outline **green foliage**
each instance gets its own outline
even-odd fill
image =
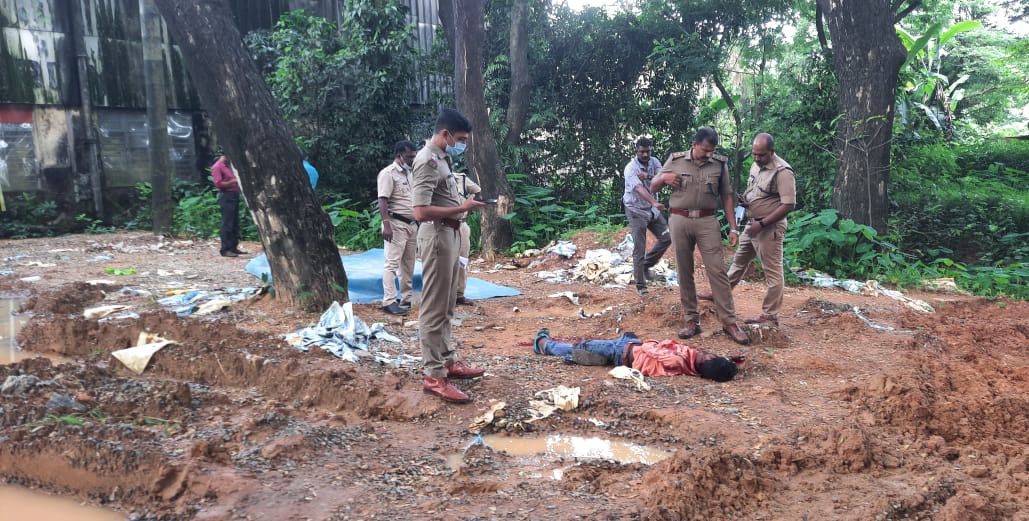
[[[513,221],[515,236],[511,251],[515,253],[545,245],[568,230],[574,230],[592,226],[611,226],[614,221],[624,217],[619,214],[605,214],[601,206],[578,203],[561,202],[552,188],[535,186],[527,183],[527,175],[513,174],[507,177],[515,193],[516,211],[504,217]]]
[[[58,219],[58,209],[55,202],[40,200],[34,193],[24,192],[15,197],[6,196],[7,212],[0,213],[0,238],[11,238],[18,239],[22,238],[50,236],[61,231],[47,224]]]
[[[218,191],[212,186],[207,184],[194,184],[185,183],[177,185],[178,199],[173,216],[173,234],[191,237],[206,238],[218,237],[221,223],[221,214],[217,198]],[[243,204],[240,214],[240,240],[259,240],[259,235],[250,213]]]
[[[367,207],[363,208],[349,199],[341,199],[322,207],[329,216],[335,231],[334,239],[336,243],[349,250],[362,251],[372,248],[383,248],[383,241],[381,233],[382,220],[377,208]]]
[[[368,179],[392,156],[392,144],[407,137],[417,113],[408,106],[413,97],[413,66],[416,52],[410,47],[411,35],[405,19],[407,7],[395,2],[370,2],[366,0],[343,0],[338,27],[324,18],[306,15],[300,10],[283,14],[272,33],[250,33],[246,39],[298,141],[322,176],[319,188],[343,191],[353,198],[361,199],[374,196],[374,183]]]

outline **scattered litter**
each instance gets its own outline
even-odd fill
[[[231,307],[234,301],[222,298],[218,298],[206,302],[197,307],[197,308],[194,312],[195,315],[204,315],[213,313]]]
[[[857,306],[853,306],[851,310],[853,313],[870,327],[879,331],[887,331],[902,334],[912,334],[915,332],[908,330],[898,330],[892,326],[879,324],[871,320],[863,314],[861,310]]]
[[[157,300],[158,304],[173,311],[180,316],[188,316],[198,311],[203,303],[211,301],[226,300],[233,303],[255,297],[261,293],[261,288],[226,288],[222,290],[177,290],[167,291],[170,295]]]
[[[588,319],[600,317],[614,309],[614,306],[609,306],[598,312],[587,314],[583,308],[579,308],[579,312],[578,317],[581,319]]]
[[[12,270],[0,270],[0,276],[5,277],[12,276],[16,273]]]
[[[335,301],[320,317],[318,324],[295,331],[286,335],[285,339],[288,344],[301,351],[306,352],[313,346],[318,346],[342,359],[355,362],[362,356],[374,356],[377,361],[398,366],[420,364],[421,358],[404,355],[395,356],[384,353],[369,353],[369,341],[375,339],[398,343],[400,339],[386,332],[382,323],[377,323],[370,327],[354,314],[352,301],[341,305]]]
[[[569,241],[558,241],[556,244],[548,249],[546,253],[552,253],[566,258],[570,258],[574,256],[577,250],[577,246],[573,243]]]
[[[104,323],[121,320],[131,319],[135,320],[140,318],[139,314],[132,312],[123,312],[121,313],[113,314],[100,319],[98,322],[100,323]]]
[[[517,258],[522,258],[537,257],[542,254],[542,250],[538,249],[528,249],[514,255]]]
[[[501,401],[495,403],[483,414],[474,418],[468,428],[469,432],[474,434],[478,434],[484,429],[492,424],[495,419],[502,418],[506,415],[504,409],[506,406],[506,402]]]
[[[100,262],[113,260],[113,257],[108,255],[97,255],[92,258],[87,260],[87,262]]]
[[[185,274],[185,271],[181,270],[175,270],[169,271],[161,269],[157,269],[157,275],[160,277],[170,277],[176,275],[180,276]]]
[[[137,289],[126,286],[120,289],[118,293],[123,296],[128,296],[149,298],[153,294],[149,291],[144,289]]]
[[[521,310],[516,306],[515,305],[512,309],[513,314],[514,313],[517,313]]]
[[[932,291],[965,295],[970,295],[970,293],[958,287],[954,278],[948,277],[921,281],[919,285],[921,289]]]
[[[545,282],[553,284],[570,282],[572,275],[571,270],[561,269],[563,270],[547,271],[541,271],[537,272],[537,277]]]
[[[51,268],[57,265],[53,263],[44,263],[40,261],[30,261],[26,262],[19,263],[21,266],[30,267]]]
[[[558,386],[538,392],[533,396],[537,399],[529,400],[529,407],[527,411],[529,418],[525,420],[525,423],[531,423],[548,417],[558,410],[567,411],[571,411],[578,407],[579,401],[580,387],[569,388],[564,386]]]
[[[564,297],[568,299],[573,305],[579,305],[579,297],[575,293],[568,291],[552,294],[548,295],[548,298],[557,298]]]
[[[24,282],[34,282],[42,280],[42,276],[28,276],[30,277],[25,277],[18,280],[20,280]]]
[[[910,308],[923,313],[931,313],[935,311],[933,307],[924,301],[910,298],[895,290],[891,290],[883,287],[876,280],[869,280],[863,283],[852,279],[839,280],[816,270],[798,270],[796,274],[798,279],[812,286],[826,288],[838,287],[852,293],[875,297],[883,295],[902,302]]]
[[[106,273],[118,276],[134,275],[138,271],[134,268],[128,268],[124,269],[120,268],[111,268],[109,267],[104,269]]]
[[[408,320],[403,323],[403,327],[406,328],[417,328],[418,326],[418,321],[416,320]]]
[[[112,352],[111,354],[128,368],[137,374],[142,374],[154,354],[164,347],[175,342],[153,334],[141,332],[138,338],[136,346]]]
[[[652,388],[645,380],[643,374],[637,369],[625,366],[616,366],[607,373],[614,378],[630,380],[634,382],[638,391],[648,391]]]
[[[53,393],[46,405],[47,410],[69,410],[77,412],[83,412],[87,410],[87,407],[77,401],[69,395]]]
[[[83,314],[86,319],[102,318],[115,312],[128,309],[128,306],[122,305],[105,305],[84,310]]]
[[[90,285],[113,285],[117,283],[113,280],[105,279],[95,279],[91,280],[87,280],[86,283]]]
[[[607,425],[606,423],[598,419],[594,418],[587,418],[586,421],[587,421],[598,427],[606,427]]]

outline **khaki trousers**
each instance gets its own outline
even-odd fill
[[[754,238],[745,231],[742,235],[731,266],[728,271],[728,278],[731,286],[735,287],[744,276],[752,260],[756,257],[760,260],[764,272],[767,289],[762,305],[763,316],[777,319],[782,307],[784,284],[783,257],[783,238],[787,229],[787,219],[778,220],[771,228],[763,228]]]
[[[669,222],[674,247],[680,288],[680,296],[687,322],[699,322],[699,317],[694,276],[694,258],[693,253],[695,245],[700,250],[714,298],[716,313],[723,326],[736,323],[736,318],[731,288],[724,264],[719,222],[715,216],[692,218],[672,214]]]
[[[460,226],[460,238],[461,242],[459,256],[468,259],[470,252],[470,227],[463,221]],[[464,297],[468,273],[467,268],[460,268],[457,276],[456,291],[456,298]]]
[[[390,219],[391,227],[393,234],[393,240],[385,243],[384,248],[385,262],[382,280],[383,284],[383,298],[382,305],[387,306],[397,300],[397,287],[396,280],[399,276],[400,294],[402,302],[411,303],[413,274],[416,260],[417,236],[417,225],[413,223],[408,224],[395,219]]]
[[[451,321],[454,317],[456,294],[456,281],[459,269],[458,256],[460,245],[460,235],[458,231],[439,222],[426,222],[419,226],[417,237],[418,248],[423,261],[423,287],[418,319],[419,339],[422,350],[424,375],[435,378],[445,378],[447,374],[446,366],[456,361],[457,355],[452,346],[451,329]]]

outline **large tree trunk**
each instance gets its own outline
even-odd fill
[[[509,248],[513,240],[513,233],[511,221],[501,217],[513,210],[513,199],[508,182],[500,167],[497,146],[490,124],[484,95],[483,50],[485,45],[484,22],[485,0],[454,0],[455,56],[455,93],[459,110],[469,118],[473,127],[470,141],[468,163],[471,170],[477,176],[485,197],[494,197],[498,199],[498,204],[486,206],[482,211],[480,234],[480,249],[487,257],[491,257],[499,250]]]
[[[171,231],[173,211],[171,185],[171,169],[169,155],[169,140],[167,130],[167,103],[163,52],[161,19],[153,0],[139,0],[147,113],[147,120],[149,143],[149,162],[151,178],[151,191],[152,229],[154,234],[162,235]]]
[[[827,19],[831,37],[835,71],[839,82],[839,107],[842,117],[838,126],[837,145],[838,156],[836,176],[833,193],[833,205],[843,216],[885,233],[889,211],[887,189],[890,171],[890,155],[896,86],[900,69],[906,58],[906,51],[895,31],[896,12],[890,0],[818,0]]]
[[[511,23],[509,48],[511,71],[511,79],[509,101],[506,117],[508,132],[504,142],[510,145],[518,145],[521,141],[521,135],[524,130],[529,106],[529,100],[531,89],[531,81],[528,57],[529,42],[528,33],[528,23],[529,5],[528,0],[514,0],[511,9]]]
[[[302,158],[272,95],[244,46],[225,0],[155,0],[173,38],[181,48],[185,64],[204,105],[209,111],[220,142],[238,170],[242,192],[248,202],[270,265],[276,296],[288,305],[299,305],[310,310],[322,310],[334,300],[348,300],[346,275],[333,239],[333,228],[328,216],[317,203],[302,163]]]

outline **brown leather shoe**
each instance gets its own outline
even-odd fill
[[[746,333],[735,323],[723,327],[723,331],[734,341],[739,344],[744,345],[749,344],[750,340]]]
[[[470,300],[462,296],[457,298],[455,304],[456,302],[456,305],[471,306],[475,304]]]
[[[698,292],[695,297],[699,300],[709,301],[713,301],[714,299],[713,294],[708,292]]]
[[[701,328],[699,322],[695,322],[686,325],[683,329],[679,330],[677,334],[680,339],[687,339],[697,335],[701,333]]]
[[[447,378],[468,379],[480,377],[484,374],[484,370],[480,368],[474,368],[460,362],[455,362],[447,367]]]
[[[453,403],[467,403],[472,400],[462,391],[448,382],[447,378],[439,378],[425,377],[423,380],[423,392],[437,396],[445,401]]]
[[[747,324],[762,325],[770,325],[777,326],[778,322],[777,318],[764,315],[759,315],[759,316],[743,320]]]

